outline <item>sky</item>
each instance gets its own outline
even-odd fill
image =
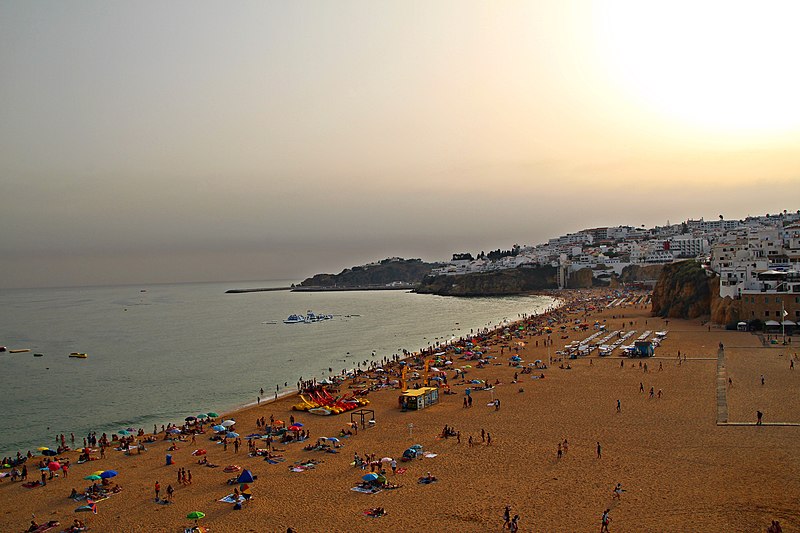
[[[545,242],[551,237],[589,227],[625,224],[652,226],[694,218],[738,218],[800,208],[800,39],[798,2],[484,1],[178,1],[0,1],[0,288],[203,281],[300,279],[392,256],[444,261],[454,254]]]

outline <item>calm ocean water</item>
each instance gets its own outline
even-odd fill
[[[157,285],[143,286],[0,290],[0,344],[12,349],[29,348],[31,353],[1,353],[4,429],[0,433],[0,454],[52,445],[56,434],[74,432],[78,443],[89,430],[113,432],[130,426],[151,431],[153,423],[182,422],[186,416],[215,411],[219,413],[255,401],[262,386],[268,395],[294,388],[298,379],[321,378],[356,366],[357,362],[422,348],[524,314],[540,313],[553,304],[553,299],[540,296],[466,299],[421,295],[399,291],[293,293],[286,291],[239,294],[223,294],[229,288],[284,286],[289,282],[241,282]],[[311,324],[282,324],[287,315],[309,311],[337,315],[332,320]],[[88,359],[68,358],[70,352],[88,352]]]

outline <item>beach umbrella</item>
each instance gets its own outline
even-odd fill
[[[371,474],[367,474],[362,477],[362,480],[367,481],[372,481],[376,480],[379,476],[378,475],[374,473],[369,473]]]
[[[174,434],[180,434],[181,432],[181,430],[176,428],[172,428],[169,430],[167,430],[167,433]]]
[[[239,434],[235,432],[228,432],[226,435],[227,438],[235,438],[239,437]]]
[[[130,433],[127,429],[123,429],[116,432],[121,435],[126,436],[130,435]]]
[[[239,483],[251,483],[254,481],[254,477],[250,471],[245,469],[239,476],[237,479],[238,484]]]
[[[197,419],[203,419],[208,418],[210,417],[206,414],[199,414],[197,417]]]
[[[336,443],[340,442],[340,440],[338,438],[334,437],[331,437],[327,438],[328,441]]]
[[[245,439],[250,440],[255,439],[262,438],[262,435],[255,433],[253,434],[251,434],[245,437]]]
[[[49,448],[47,447],[40,447],[38,448],[37,449],[37,450],[42,451],[49,450]]]
[[[224,421],[223,421],[221,425],[225,427],[230,427],[236,424],[235,420],[229,419]]]
[[[293,425],[288,428],[291,431],[298,431],[302,428],[301,427],[297,425]]]
[[[53,461],[48,464],[48,469],[51,471],[57,471],[57,470],[61,469],[61,464],[55,461]]]
[[[199,519],[205,518],[205,514],[203,512],[195,511],[194,511],[187,514],[187,519],[194,520],[196,524],[198,523]]]
[[[93,475],[95,475],[99,476],[105,471],[103,470],[99,470],[94,472],[93,471]]]
[[[106,479],[117,476],[119,474],[114,470],[107,470],[109,471],[105,471],[99,476],[103,479]]]
[[[58,452],[55,450],[44,450],[43,452],[42,450],[42,455],[47,456],[54,456],[58,455]]]
[[[423,446],[419,444],[416,444],[410,447],[412,449],[418,450],[422,450],[423,448]]]
[[[208,414],[207,412],[207,416],[211,418],[217,418],[219,415],[217,413],[213,412],[209,412]]]
[[[273,423],[274,427],[275,426],[283,425],[285,423],[281,420],[275,420]]]
[[[390,457],[385,457],[381,459],[382,464],[383,463],[390,463],[393,459]]]
[[[212,427],[213,430],[217,432],[226,431],[227,428],[224,426],[220,425],[216,425]]]
[[[291,425],[295,426],[302,427],[305,425],[299,422],[296,422]]]
[[[199,456],[204,455],[207,453],[205,449],[198,449],[192,452],[193,457],[194,456]]]
[[[83,478],[86,480],[90,480],[94,481],[99,480],[101,479],[100,475],[92,474]]]
[[[191,416],[187,416],[184,420],[188,422],[193,421],[197,419],[197,417]]]

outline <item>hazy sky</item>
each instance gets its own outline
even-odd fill
[[[399,1],[182,2],[54,1],[2,0],[0,12],[0,287],[213,280],[296,279],[394,255],[441,261],[453,253],[539,243],[559,234],[600,225],[653,225],[693,218],[734,218],[800,208],[800,42],[798,2],[731,2]]]

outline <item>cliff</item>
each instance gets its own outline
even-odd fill
[[[376,264],[354,267],[344,270],[338,274],[318,274],[303,281],[299,286],[304,287],[354,287],[383,286],[395,282],[401,282],[411,284],[418,284],[431,270],[440,265],[433,263],[425,263],[419,259],[397,260],[386,259]]]
[[[711,308],[712,285],[719,281],[707,276],[705,271],[696,261],[690,260],[664,265],[652,294],[652,314],[666,318],[696,318],[710,314]]]
[[[415,292],[448,296],[492,296],[513,295],[538,290],[557,288],[556,268],[547,266],[536,268],[518,268],[487,272],[474,273],[456,276],[426,276]]]
[[[633,264],[624,267],[618,280],[624,283],[628,283],[658,280],[665,265],[660,264],[648,265],[644,266]]]

